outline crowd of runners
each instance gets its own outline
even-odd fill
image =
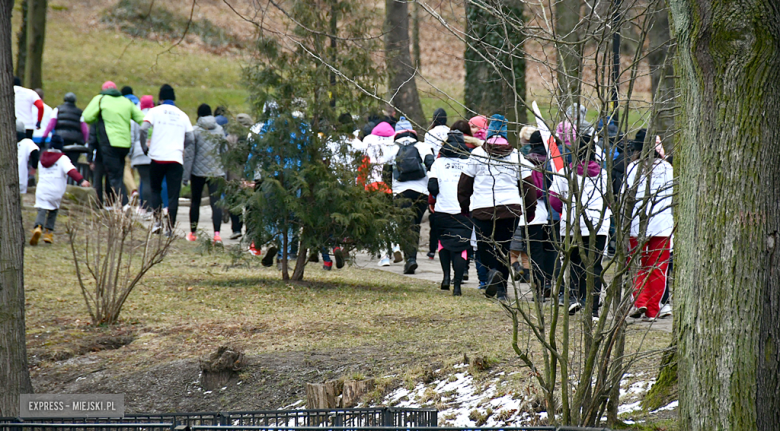
[[[562,265],[564,238],[577,238],[574,252],[567,253],[570,297],[555,298],[573,314],[581,310],[593,294],[591,314],[599,316],[603,256],[609,256],[615,227],[607,195],[635,194],[629,254],[640,261],[635,279],[635,303],[630,316],[654,319],[669,316],[667,274],[670,269],[673,231],[672,202],[673,168],[658,138],[648,139],[643,128],[631,139],[620,134],[615,123],[588,124],[584,106],[572,105],[551,135],[530,125],[522,128],[511,144],[507,119],[500,114],[450,121],[444,109],[436,109],[423,137],[408,120],[389,107],[382,117],[369,117],[364,125],[340,142],[363,163],[356,178],[369,190],[392,195],[396,203],[412,213],[413,238],[402,246],[391,244],[379,261],[380,267],[403,263],[405,275],[416,273],[420,227],[427,211],[431,230],[425,257],[433,260],[438,253],[442,271],[441,288],[458,297],[473,265],[480,287],[487,296],[505,300],[511,281],[533,281],[536,299],[550,298]],[[151,95],[136,96],[128,85],[120,89],[109,80],[81,111],[73,93],[65,93],[62,104],[53,109],[43,102],[43,92],[20,87],[18,80],[14,85],[17,123],[20,191],[25,194],[29,183],[35,182],[37,216],[29,244],[52,243],[56,217],[68,181],[83,187],[95,186],[100,206],[131,208],[163,234],[171,235],[176,222],[180,190],[189,185],[191,199],[188,241],[197,241],[200,201],[207,192],[213,215],[213,241],[220,244],[223,214],[229,214],[232,240],[244,235],[241,211],[234,213],[222,209],[220,183],[225,179],[246,179],[224,168],[222,153],[235,137],[222,128],[232,120],[250,130],[248,139],[263,134],[269,124],[254,121],[247,113],[228,118],[224,109],[202,104],[198,107],[196,125],[176,104],[176,93],[170,85],[162,85],[156,99]],[[262,260],[268,266],[281,257],[278,245],[269,247]],[[344,265],[344,255],[338,247],[334,251],[337,268]],[[587,292],[587,271],[596,275],[592,292]],[[322,250],[325,270],[333,267],[329,252]],[[260,249],[248,243],[250,253],[263,255]],[[294,257],[296,250],[292,246],[287,257]],[[649,160],[637,156],[650,153]]]

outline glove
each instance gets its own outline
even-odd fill
[[[145,143],[142,143],[141,146],[142,150],[144,154],[144,155],[148,156],[149,148]]]
[[[185,179],[185,180],[182,181],[183,186],[185,186],[186,187],[189,183],[189,181]]]
[[[36,123],[36,129],[40,129],[41,127],[41,123],[42,122],[38,121]]]

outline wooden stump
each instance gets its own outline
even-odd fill
[[[356,406],[360,400],[361,397],[374,389],[375,385],[374,379],[367,379],[358,381],[348,380],[344,381],[341,402],[341,407],[348,408]]]
[[[332,380],[321,384],[319,383],[307,383],[306,388],[307,404],[306,402],[307,409],[333,409],[338,407],[338,381]]]
[[[201,378],[201,386],[206,390],[213,390],[221,388],[228,384],[246,364],[244,354],[236,349],[226,346],[221,346],[215,353],[206,358],[200,360]]]

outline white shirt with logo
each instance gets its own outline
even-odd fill
[[[522,197],[518,188],[518,182],[532,174],[533,165],[524,158],[517,150],[513,150],[510,154],[504,157],[490,156],[481,146],[472,151],[467,168],[462,172],[475,180],[471,198],[470,211],[485,208],[510,205],[522,205]]]
[[[437,180],[439,188],[439,193],[436,197],[436,202],[434,208],[435,212],[439,213],[454,214],[461,214],[461,209],[457,198],[458,188],[458,184],[462,173],[466,168],[469,162],[468,159],[450,158],[439,157],[433,164],[429,173],[429,178]]]
[[[183,163],[183,157],[185,134],[193,131],[193,127],[188,116],[176,106],[172,105],[163,104],[150,109],[144,118],[144,122],[150,123],[154,128],[154,132],[148,145],[149,149],[148,156],[154,161]]]
[[[41,209],[52,210],[59,209],[62,198],[66,190],[67,184],[67,174],[75,168],[69,158],[63,155],[50,167],[44,167],[39,161],[38,174],[38,182],[36,188],[36,198],[35,207]]]

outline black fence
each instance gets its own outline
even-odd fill
[[[437,409],[369,408],[350,409],[275,410],[265,411],[186,413],[134,414],[127,414],[122,418],[64,418],[8,419],[4,422],[47,424],[126,424],[169,423],[174,427],[183,426],[261,426],[286,427],[321,427],[326,426],[343,427],[436,427],[438,423]]]

